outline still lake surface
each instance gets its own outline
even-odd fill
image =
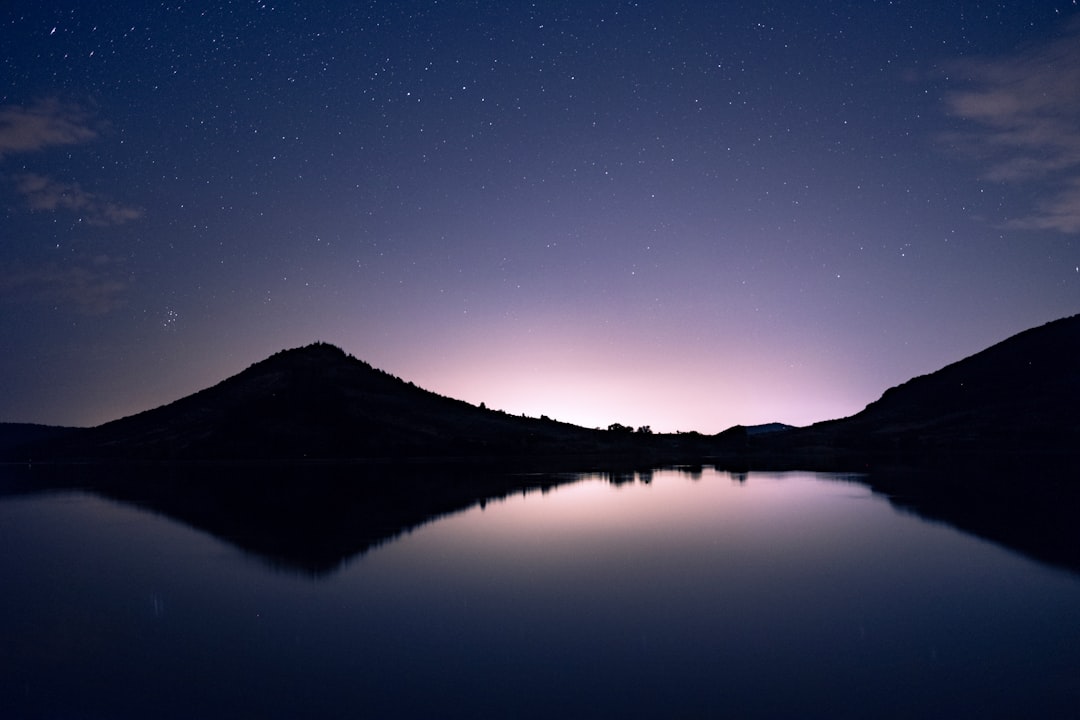
[[[548,490],[519,494],[437,519],[317,575],[289,570],[163,515],[78,490],[0,495],[0,718],[587,717],[1076,717],[1080,710],[1080,577],[903,511],[848,477],[803,473],[733,475],[707,469],[693,473],[664,469],[620,483],[592,474]]]

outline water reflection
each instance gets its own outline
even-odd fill
[[[1037,476],[1005,470],[995,470],[984,466],[975,468],[952,467],[947,470],[932,467],[912,468],[883,468],[858,479],[886,496],[894,507],[927,520],[942,522],[968,533],[987,539],[1037,560],[1080,573],[1080,524],[1075,521],[1080,505],[1080,487],[1071,476],[1059,474],[1053,470],[1032,470]]]
[[[272,567],[317,578],[333,573],[349,560],[434,519],[514,494],[526,494],[578,479],[578,474],[508,473],[480,466],[308,464],[210,464],[193,466],[120,465],[35,466],[0,465],[0,496],[74,489],[80,489],[158,513],[220,538],[259,558]]]
[[[227,474],[203,477],[199,502],[175,496],[191,478],[160,479],[148,494],[145,476],[107,478],[91,492],[25,494],[33,483],[7,480],[7,500],[0,502],[1,570],[7,590],[0,600],[0,715],[7,717],[144,717],[301,716],[450,717],[864,716],[1048,715],[1075,707],[1080,651],[1080,582],[945,528],[898,513],[864,484],[805,474],[728,474],[706,468],[519,478],[514,489],[427,525],[417,518],[435,508],[452,508],[462,497],[447,495],[442,504],[415,504],[425,479],[406,475],[389,489],[352,469],[327,485],[295,469],[284,476],[262,474],[260,489]],[[316,584],[248,562],[204,531],[275,558],[286,544],[288,557],[339,570]],[[371,529],[370,517],[387,510],[388,497],[421,510]],[[133,508],[136,503],[176,517],[200,532]],[[461,480],[474,488],[494,487],[480,473]],[[339,487],[346,478],[363,489]]]
[[[700,481],[704,475],[726,477],[736,485],[746,485],[749,475],[746,471],[730,472],[701,465],[583,473],[511,473],[483,466],[302,464],[274,465],[130,466],[0,466],[0,496],[60,489],[79,488],[167,516],[233,544],[272,567],[316,578],[335,572],[348,561],[430,521],[512,495],[540,492],[585,479],[599,479],[613,486],[651,485],[657,472]],[[1055,565],[1080,573],[1080,525],[1075,524],[1073,508],[1080,507],[1079,491],[1066,482],[1050,483],[1044,477],[1034,484],[1012,476],[996,476],[983,468],[967,476],[955,467],[942,473],[925,468],[880,470],[870,474],[831,474],[831,478],[858,483],[884,495],[898,509],[954,526]]]
[[[364,506],[389,492],[318,487],[225,488],[228,477],[206,478],[207,506],[196,513],[164,491],[153,497],[184,525],[135,507],[150,500],[129,487],[138,477],[110,486],[117,503],[100,489],[31,494],[11,481],[0,503],[0,575],[6,583],[0,601],[0,717],[716,717],[850,717],[1065,716],[1077,707],[1080,660],[1080,579],[1025,560],[988,543],[900,512],[861,481],[808,474],[737,474],[695,469],[519,478],[518,488],[399,534],[396,541],[358,547],[350,522],[365,522]],[[315,583],[302,575],[270,572],[241,555],[269,541],[242,536],[267,534],[276,522],[289,542],[310,546],[290,557],[352,557]],[[230,518],[240,500],[256,503],[275,520],[262,527]],[[288,507],[302,515],[327,511],[326,521],[289,519]],[[421,477],[394,486],[408,500]]]

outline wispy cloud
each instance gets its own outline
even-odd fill
[[[1080,234],[1080,177],[1073,177],[1069,182],[1067,187],[1052,197],[1039,203],[1037,212],[1026,217],[1012,221],[1009,225],[1020,228],[1052,229],[1071,234]]]
[[[30,297],[38,302],[72,307],[80,314],[88,316],[100,316],[121,308],[128,282],[120,272],[117,261],[107,256],[98,256],[79,263],[61,266],[54,264],[32,269],[16,268],[0,276],[0,296],[9,295],[25,298]]]
[[[40,152],[52,147],[85,143],[98,138],[98,125],[90,112],[77,105],[51,98],[42,100],[30,105],[12,105],[0,106],[0,160],[14,154]],[[139,218],[143,214],[140,209],[115,202],[98,194],[83,189],[79,183],[58,181],[41,174],[30,172],[16,176],[16,189],[25,199],[31,210],[48,211],[66,210],[79,213],[90,225],[104,226],[120,225]]]
[[[57,181],[45,176],[33,173],[26,173],[16,177],[16,190],[25,197],[30,209],[37,211],[54,211],[62,209],[80,213],[89,224],[99,226],[120,225],[139,218],[143,214],[140,209],[111,201],[97,194],[85,190],[77,183],[66,183]]]
[[[35,152],[53,146],[78,144],[95,139],[98,133],[91,123],[90,114],[78,106],[61,102],[55,99],[45,99],[28,106],[10,105],[0,106],[0,158],[13,153]]]
[[[1080,23],[1074,23],[1066,35],[1053,43],[1003,58],[965,60],[949,67],[950,74],[964,78],[966,86],[945,96],[948,110],[953,115],[971,122],[972,128],[949,136],[950,140],[980,158],[986,165],[986,179],[1007,182],[1037,183],[1045,192],[1045,199],[1029,215],[1010,222],[1013,227],[1051,229],[1066,233],[1080,233]]]

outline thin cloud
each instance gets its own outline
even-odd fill
[[[118,271],[116,261],[106,256],[99,256],[79,264],[62,266],[53,264],[33,269],[16,269],[0,277],[0,295],[32,298],[39,303],[69,306],[84,316],[102,316],[122,307],[128,283]]]
[[[1037,212],[1027,217],[1011,221],[1007,225],[1020,229],[1050,229],[1069,234],[1080,234],[1080,178],[1072,178],[1069,187],[1050,199],[1039,203]]]
[[[40,151],[48,147],[83,143],[94,139],[99,135],[91,125],[89,113],[75,105],[63,103],[55,99],[46,99],[29,106],[9,105],[0,107],[0,159],[9,154]]]
[[[0,106],[0,160],[11,154],[39,152],[52,147],[80,144],[94,140],[99,136],[91,114],[80,106],[53,99],[44,99],[28,106],[14,105]],[[142,217],[141,209],[115,202],[98,194],[85,190],[77,183],[62,182],[37,173],[29,172],[16,177],[16,189],[25,199],[32,211],[50,211],[65,210],[79,213],[88,224],[99,226],[120,225]]]
[[[77,183],[66,183],[57,181],[45,176],[33,173],[26,173],[16,177],[16,189],[26,200],[29,207],[36,211],[54,211],[62,209],[78,213],[91,225],[102,226],[120,225],[139,218],[143,215],[140,209],[110,201],[95,193],[86,191]]]
[[[1053,43],[1006,58],[971,60],[956,63],[949,68],[951,73],[966,78],[967,87],[945,96],[949,113],[970,122],[975,128],[950,135],[948,140],[978,157],[986,164],[986,178],[994,181],[1037,183],[1045,189],[1047,197],[1031,215],[1009,222],[1012,227],[1052,229],[1065,233],[1080,233],[1080,97],[1080,23],[1074,23],[1066,36]]]

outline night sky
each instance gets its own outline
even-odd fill
[[[972,354],[1019,331],[1080,311],[1080,8],[1074,0],[1017,1],[491,2],[48,2],[13,0],[0,7],[0,420],[88,426],[160,405],[220,381],[278,350],[322,340],[426,389],[489,407],[596,427],[614,423],[711,434],[737,423],[807,423],[855,413],[889,387]]]

